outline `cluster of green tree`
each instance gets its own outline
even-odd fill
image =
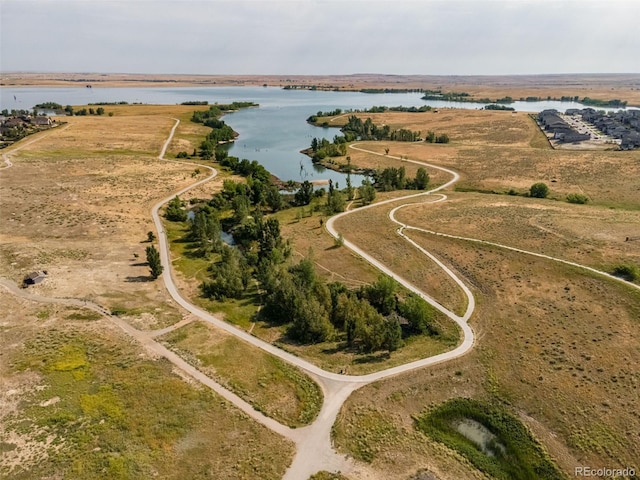
[[[432,107],[428,105],[423,105],[419,107],[411,106],[412,107],[399,106],[390,107],[384,106],[375,106],[363,111],[366,113],[383,113],[388,111],[397,112],[401,112],[418,113],[431,111]]]
[[[283,90],[311,90],[315,91],[319,88],[315,85],[287,85],[283,87]]]
[[[394,351],[402,345],[404,335],[426,334],[437,335],[438,331],[433,322],[433,312],[430,306],[418,296],[411,294],[403,301],[398,299],[396,282],[388,277],[381,277],[373,284],[354,291],[349,290],[344,284],[337,282],[327,284],[318,277],[312,261],[308,258],[287,268],[283,265],[270,265],[260,270],[259,279],[265,294],[265,303],[261,313],[262,317],[273,324],[288,325],[288,337],[303,343],[315,343],[333,340],[339,337],[345,339],[348,346],[365,352],[383,350]]]
[[[489,104],[484,107],[484,110],[496,110],[511,111],[515,111],[515,108],[506,106],[504,105],[493,104]]]
[[[436,133],[431,131],[428,131],[426,136],[425,138],[425,142],[430,143],[440,143],[444,144],[449,143],[450,139],[448,135],[446,134],[436,135]]]
[[[568,203],[577,204],[585,204],[587,203],[589,199],[586,195],[579,193],[571,193],[566,196],[566,198]]]
[[[104,115],[105,111],[103,107],[99,107],[95,109],[91,107],[87,109],[88,108],[83,108],[79,110],[74,110],[71,105],[67,105],[64,110],[69,116],[73,116],[73,115],[77,116],[96,115]]]
[[[0,112],[2,116],[9,117],[9,116],[14,117],[24,116],[31,115],[32,112],[28,110],[18,109],[12,109],[10,112],[8,109],[4,109]]]
[[[233,102],[230,104],[215,104],[210,106],[208,110],[204,111],[195,111],[192,116],[191,121],[204,124],[212,129],[200,146],[200,156],[205,159],[209,159],[213,158],[217,145],[234,140],[238,134],[232,128],[219,118],[223,113],[253,106],[257,106],[257,104],[250,102]]]
[[[204,105],[208,105],[208,101],[186,101],[181,103],[181,105],[197,106]]]
[[[545,183],[539,182],[531,185],[529,192],[529,196],[535,198],[546,198],[549,193],[549,188]]]
[[[251,102],[235,102],[235,101],[229,104],[215,104],[210,106],[208,110],[202,111],[195,111],[192,116],[191,121],[198,123],[206,123],[206,120],[219,118],[224,113],[250,107],[258,106],[258,104]]]
[[[357,140],[379,140],[412,141],[420,140],[420,132],[416,132],[405,129],[391,130],[390,125],[383,125],[381,128],[374,124],[370,117],[363,122],[358,116],[352,115],[348,119],[347,123],[341,129],[347,142]]]
[[[33,107],[36,109],[57,110],[62,110],[63,106],[55,102],[45,102],[37,104]]]
[[[372,94],[395,93],[404,93],[423,92],[423,89],[414,89],[384,88],[364,88],[359,90],[359,92],[364,93]]]
[[[310,147],[312,159],[315,162],[321,161],[325,158],[342,156],[346,155],[346,137],[335,135],[332,143],[324,138],[313,138]]]
[[[215,154],[215,160],[221,165],[230,168],[235,173],[245,177],[251,177],[254,181],[257,180],[266,183],[271,183],[271,174],[260,164],[255,160],[251,161],[244,159],[240,160],[236,157],[230,156],[225,148],[221,147],[216,149]]]
[[[184,204],[177,194],[171,201],[169,201],[165,210],[165,216],[168,220],[176,222],[182,222],[186,221],[188,216],[187,212],[184,207]]]
[[[585,105],[595,106],[602,107],[623,108],[627,106],[627,101],[616,99],[607,100],[593,99],[589,97],[584,97],[580,102]]]
[[[93,106],[91,105],[100,106],[119,105],[127,105],[130,103],[126,101],[120,101],[118,102],[103,102],[89,103],[88,105]]]
[[[327,215],[331,215],[345,211],[346,205],[346,199],[344,194],[340,191],[334,185],[332,180],[329,180],[328,191],[327,195],[326,208]],[[353,199],[354,193],[351,184],[350,175],[349,173],[347,184],[347,195],[349,200]]]
[[[209,278],[201,284],[202,294],[206,297],[222,300],[228,298],[241,298],[255,274],[255,270],[261,262],[272,263],[280,263],[290,256],[291,248],[281,237],[279,223],[276,218],[264,218],[263,207],[269,204],[269,191],[276,194],[283,204],[275,185],[265,186],[263,182],[249,175],[246,183],[240,183],[229,180],[224,181],[222,191],[212,196],[211,200],[194,208],[190,220],[181,200],[177,196],[168,203],[165,213],[166,218],[171,221],[186,222],[189,218],[189,232],[186,239],[196,247],[192,250],[193,254],[208,258],[210,254],[217,254],[220,258],[208,268]],[[226,245],[220,238],[223,231],[231,233],[234,240],[234,247]],[[272,211],[280,207],[271,205]]]
[[[422,167],[418,169],[414,179],[407,178],[405,168],[388,167],[383,170],[377,170],[373,175],[375,187],[383,191],[410,189],[422,190],[426,189],[429,183],[429,176],[426,170]]]
[[[427,100],[435,100],[458,101],[462,102],[466,101],[470,101],[470,95],[466,92],[443,92],[440,90],[425,90],[425,94],[420,99]]]
[[[477,98],[471,97],[467,92],[451,92],[431,91],[426,91],[425,95],[420,98],[423,100],[438,100],[471,103],[512,103],[513,99],[510,97],[499,98],[494,100],[486,97],[482,98]]]
[[[412,107],[398,106],[389,107],[385,106],[374,106],[368,109],[351,109],[344,111],[347,113],[382,113],[390,111],[393,112],[407,112],[414,113],[427,112],[432,110],[432,107],[428,105],[424,105],[419,107],[411,106]],[[317,124],[319,117],[328,117],[341,115],[344,112],[340,109],[326,112],[318,111],[318,113],[307,118],[307,122],[314,124]]]
[[[640,279],[640,270],[637,265],[631,264],[621,264],[615,266],[612,271],[612,274],[625,280],[631,282],[633,282]]]

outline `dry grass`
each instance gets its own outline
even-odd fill
[[[174,331],[164,336],[164,343],[210,377],[215,379],[251,404],[258,410],[284,424],[294,427],[304,426],[314,420],[320,409],[322,402],[322,394],[318,386],[308,377],[297,369],[260,350],[253,348],[229,334],[201,322],[195,322]]]
[[[590,197],[592,203],[609,207],[637,209],[640,204],[640,194],[635,181],[640,169],[640,151],[579,151],[551,150],[534,121],[527,114],[521,113],[444,109],[437,113],[404,113],[358,114],[363,117],[370,117],[377,123],[387,123],[424,132],[429,130],[450,135],[451,143],[443,145],[399,142],[360,142],[362,148],[382,153],[389,147],[391,155],[406,157],[452,168],[462,176],[456,188],[486,191],[506,192],[513,188],[522,194],[534,183],[542,181],[549,185],[552,197],[562,199],[569,193],[582,193]],[[375,168],[399,165],[398,161],[350,150],[353,166]],[[449,178],[445,174],[430,171],[433,185]],[[418,168],[404,161],[408,173]],[[344,117],[336,120],[335,124],[346,121]]]
[[[627,237],[640,239],[640,211],[614,210],[586,205],[574,205],[563,202],[517,197],[509,197],[471,193],[465,194],[450,194],[448,201],[435,204],[422,203],[404,208],[397,213],[398,220],[413,226],[444,233],[490,241],[568,260],[608,271],[616,264],[633,263],[640,265],[640,250],[637,241],[626,241]]]
[[[398,425],[403,425],[412,437],[411,417],[429,406],[457,396],[492,399],[505,403],[526,422],[566,472],[571,472],[576,465],[632,464],[638,460],[635,446],[638,442],[639,420],[633,409],[640,379],[638,348],[640,296],[623,285],[584,274],[576,269],[510,252],[422,234],[411,234],[421,244],[453,266],[476,290],[478,310],[472,321],[478,337],[476,349],[463,359],[364,388],[349,400],[338,422],[358,426],[362,409],[385,415],[394,414]],[[405,461],[412,457],[411,468],[443,465],[441,459],[415,461],[411,454],[403,451],[397,442],[382,442],[373,458],[374,466],[394,478],[403,478],[398,472],[406,472]],[[353,450],[349,436],[337,436],[337,442],[341,448]]]
[[[3,348],[0,376],[3,387],[1,393],[0,430],[1,442],[0,477],[14,479],[75,478],[198,478],[213,477],[247,479],[258,478],[280,479],[293,455],[293,445],[247,417],[211,391],[188,378],[181,378],[165,360],[152,358],[108,321],[85,311],[18,300],[3,293],[0,297],[0,310],[13,313],[3,318],[0,332]]]
[[[70,129],[53,131],[48,137],[16,153],[12,168],[2,170],[0,186],[0,264],[5,275],[18,282],[31,270],[44,269],[50,272],[46,281],[32,289],[42,295],[88,298],[113,310],[138,328],[153,329],[172,324],[184,317],[158,282],[151,282],[144,260],[146,233],[153,229],[149,209],[160,198],[205,176],[205,170],[193,177],[196,166],[184,166],[156,160],[177,114],[186,117],[194,108],[122,106],[114,116],[68,118]],[[67,343],[99,352],[91,358],[90,372],[103,372],[99,383],[124,388],[122,401],[136,414],[127,415],[132,438],[146,437],[140,444],[127,443],[116,447],[127,454],[92,450],[96,444],[110,444],[110,429],[93,432],[90,445],[73,433],[65,441],[71,455],[77,457],[81,450],[84,462],[76,462],[66,474],[66,455],[59,454],[27,421],[44,393],[32,397],[21,391],[23,427],[18,433],[28,440],[37,437],[41,454],[20,461],[28,471],[14,478],[39,478],[57,473],[71,479],[81,471],[92,472],[96,463],[108,464],[109,478],[117,478],[122,467],[140,477],[158,475],[179,478],[218,475],[229,478],[280,477],[291,458],[292,446],[245,417],[210,392],[176,377],[168,363],[139,357],[138,350],[118,332],[104,331],[104,321],[93,322],[90,331],[85,328],[89,318],[81,312],[42,308],[38,311],[3,295],[2,311],[13,312],[2,324],[3,345],[10,345],[15,358],[37,358],[39,350],[28,349],[28,342],[40,331],[38,346]],[[61,399],[58,403],[76,414],[85,384],[61,384],[44,374],[37,385],[54,385],[48,390]],[[19,384],[25,376],[13,369],[2,369],[3,385]],[[178,132],[177,142],[194,134],[190,127]],[[112,396],[87,398],[105,406]],[[194,195],[208,196],[210,186],[200,188]],[[160,433],[146,445],[146,438],[154,428]],[[270,459],[271,451],[284,452]],[[6,443],[3,450],[16,448]],[[157,382],[147,386],[148,378]]]
[[[395,272],[432,297],[447,308],[459,314],[465,313],[466,305],[466,298],[461,290],[453,280],[447,275],[431,260],[398,236],[396,232],[397,226],[388,217],[388,213],[395,205],[388,206],[356,212],[335,222],[336,231],[343,232],[344,238],[354,243],[378,260],[385,264]]]

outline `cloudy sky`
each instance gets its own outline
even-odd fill
[[[640,0],[447,0],[194,0],[0,0],[0,71],[232,74],[338,74],[361,73],[418,74],[491,74],[640,72]]]

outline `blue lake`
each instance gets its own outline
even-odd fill
[[[310,159],[299,151],[309,147],[313,137],[333,138],[339,131],[333,128],[320,128],[306,124],[306,118],[320,111],[359,109],[367,109],[373,106],[415,106],[430,105],[437,108],[448,108],[478,109],[487,105],[483,103],[469,103],[432,100],[422,100],[420,92],[410,93],[368,94],[356,92],[342,92],[299,90],[285,90],[275,87],[155,87],[93,88],[25,87],[21,88],[1,87],[0,92],[0,109],[32,109],[34,105],[50,101],[65,105],[79,105],[91,103],[125,101],[131,103],[166,104],[177,104],[188,101],[207,101],[211,103],[229,103],[233,101],[252,101],[259,104],[259,108],[245,109],[225,116],[225,122],[241,135],[229,149],[231,155],[258,161],[272,173],[283,180],[311,181],[332,180],[342,187],[346,186],[345,175],[313,165]],[[518,102],[509,105],[518,111],[535,112],[550,108],[563,111],[569,108],[585,108],[580,103],[554,101]],[[355,187],[360,184],[362,177],[352,174],[352,182]]]

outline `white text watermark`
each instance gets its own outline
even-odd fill
[[[593,468],[584,466],[575,467],[574,474],[577,477],[596,477],[600,478],[604,477],[617,478],[615,477],[627,478],[634,477],[636,473],[635,469],[630,467],[622,468]]]

